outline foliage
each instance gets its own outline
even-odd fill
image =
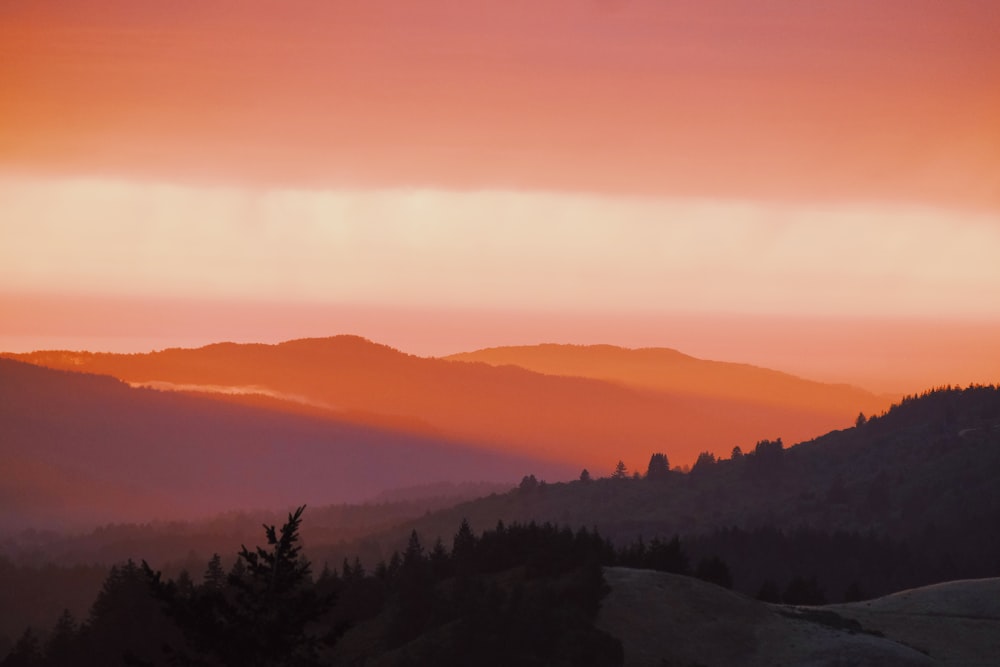
[[[279,530],[265,524],[266,547],[241,548],[231,573],[225,577],[218,553],[207,562],[202,582],[196,584],[185,574],[170,580],[144,563],[141,568],[130,561],[112,568],[83,627],[65,611],[44,646],[35,631],[27,630],[2,665],[103,665],[296,666],[354,663],[348,626],[376,627],[374,644],[364,643],[363,656],[382,656],[384,664],[613,665],[622,663],[621,643],[592,627],[606,588],[600,565],[615,561],[615,550],[595,532],[534,524],[502,524],[476,537],[467,521],[455,532],[451,552],[438,540],[429,552],[413,530],[406,548],[368,574],[359,560],[344,560],[341,572],[325,567],[317,580],[312,580],[310,563],[302,556],[299,531],[303,509],[299,507]],[[347,646],[343,649],[333,641],[343,636]]]
[[[706,451],[700,453],[694,465],[691,470],[691,474],[698,475],[708,472],[716,463],[716,457],[710,452]]]
[[[663,480],[668,478],[670,473],[668,457],[662,451],[652,454],[647,468],[646,479],[654,481]]]
[[[711,556],[700,560],[695,572],[695,576],[700,579],[713,583],[728,589],[733,589],[733,582],[732,575],[728,566],[722,559],[717,556]]]
[[[782,601],[787,604],[804,605],[822,605],[826,603],[826,597],[824,592],[815,576],[807,577],[796,576],[789,583],[785,589],[782,596]]]
[[[521,493],[529,493],[538,489],[539,483],[535,476],[532,474],[523,477],[518,488]]]
[[[0,667],[41,667],[43,664],[43,656],[39,639],[33,629],[29,627],[23,633],[11,651],[4,660],[0,663]]]
[[[49,657],[71,649],[76,665],[167,664],[161,645],[173,646],[173,660],[197,664],[232,664],[206,642],[262,642],[271,609],[289,605],[308,612],[312,602],[335,599],[334,605],[303,625],[302,648],[287,648],[271,664],[349,664],[360,656],[378,656],[382,664],[551,664],[586,664],[577,647],[591,646],[593,655],[612,655],[613,641],[592,629],[601,594],[600,565],[617,564],[690,573],[724,585],[726,571],[739,591],[775,601],[813,602],[823,599],[856,599],[948,579],[997,576],[1000,559],[1000,499],[995,481],[1000,471],[1000,390],[994,387],[947,388],[911,398],[855,427],[786,449],[780,439],[760,441],[748,454],[735,447],[731,458],[695,466],[699,474],[670,473],[671,484],[624,484],[613,478],[534,487],[530,494],[516,490],[411,521],[404,534],[387,531],[350,558],[329,558],[341,571],[325,567],[315,582],[297,540],[287,540],[271,527],[267,549],[242,550],[228,577],[217,554],[208,562],[199,585],[179,577],[158,582],[169,592],[150,597],[149,575],[128,561],[113,567],[88,615],[78,624],[70,613],[52,625],[58,606],[38,627],[52,630],[24,638],[18,655]],[[42,568],[17,568],[0,559],[0,594],[24,581],[43,583]],[[224,621],[253,611],[261,621],[254,638],[236,634]],[[528,519],[534,516],[602,529],[575,531]],[[295,564],[274,579],[287,593],[269,591],[275,562]],[[348,623],[353,626],[332,649],[326,642]],[[202,636],[181,621],[185,615],[207,628]],[[127,540],[131,532],[117,526],[107,530]],[[497,525],[477,536],[470,525]],[[5,630],[8,648],[21,631]],[[431,539],[451,534],[450,546]],[[414,527],[434,545],[427,550]],[[59,569],[52,569],[52,581],[62,581]],[[490,658],[473,652],[489,646]],[[620,461],[621,480],[629,474]]]
[[[180,661],[198,665],[219,664],[229,666],[302,666],[318,664],[318,653],[321,641],[330,638],[330,632],[321,637],[310,630],[332,604],[332,600],[317,593],[310,576],[310,563],[302,557],[298,534],[304,506],[289,514],[279,533],[274,526],[264,525],[268,548],[258,547],[252,551],[243,546],[237,557],[244,566],[242,573],[229,576],[224,587],[219,587],[218,572],[221,567],[214,556],[207,567],[205,584],[189,595],[174,581],[164,581],[160,574],[143,565],[154,594],[183,633],[192,651],[175,647],[171,650]]]

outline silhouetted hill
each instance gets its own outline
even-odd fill
[[[639,466],[653,449],[669,449],[675,464],[692,463],[700,451],[728,452],[734,444],[767,437],[804,438],[851,423],[858,413],[880,403],[876,398],[854,390],[843,390],[833,407],[783,399],[796,394],[790,390],[767,401],[749,395],[711,395],[702,389],[626,386],[617,381],[545,374],[520,368],[415,357],[350,335],[330,338],[297,340],[275,345],[217,344],[198,349],[173,349],[147,354],[125,355],[76,352],[40,352],[15,356],[30,362],[57,368],[110,374],[134,384],[216,393],[236,402],[270,402],[272,406],[294,412],[332,415],[342,421],[361,421],[367,425],[383,424],[424,434],[438,433],[498,450],[590,468],[613,465],[618,458]],[[813,387],[812,383],[781,380],[794,386]]]
[[[526,523],[532,519],[575,527],[593,526],[625,548],[615,554],[600,546],[604,556],[628,564],[636,550],[635,537],[646,538],[648,561],[665,548],[659,539],[677,534],[679,572],[692,572],[711,557],[727,565],[737,592],[762,595],[769,585],[789,603],[795,582],[813,582],[815,594],[829,601],[851,600],[955,578],[996,577],[1000,572],[1000,496],[995,480],[1000,469],[1000,388],[941,389],[906,399],[883,415],[786,449],[778,442],[762,441],[727,460],[702,459],[690,473],[669,472],[658,479],[608,478],[549,484],[526,479],[514,492],[491,496],[417,517],[404,507],[366,516],[400,519],[395,527],[383,522],[375,534],[319,531],[307,537],[306,552],[315,564],[337,565],[357,554],[373,576],[362,576],[385,607],[345,638],[344,648],[364,653],[372,636],[384,650],[397,611],[388,582],[413,558],[391,552],[413,553],[411,529],[417,530],[432,566],[447,569],[435,537],[450,545],[460,543],[454,527],[467,517],[475,534],[495,526],[494,536],[510,532],[497,521],[555,534],[566,544],[579,543],[583,533]],[[888,603],[842,606],[831,610],[765,606],[689,580],[611,570],[612,593],[598,626],[623,640],[627,664],[658,664],[665,658],[683,663],[718,653],[711,664],[736,664],[725,656],[753,649],[764,662],[809,659],[818,664],[835,664],[844,655],[881,664],[931,664],[899,643],[952,657],[943,664],[962,664],[982,646],[995,646],[995,627],[983,628],[983,618],[969,618],[935,597],[935,622],[915,624],[912,610]],[[161,545],[150,539],[149,527],[113,526],[85,538],[98,545],[106,534],[120,547],[131,539],[152,558],[202,547],[193,537],[210,525],[206,523],[187,533],[165,531]],[[447,649],[454,640],[445,614],[444,625],[412,635],[405,645],[416,651]],[[165,396],[80,374],[71,395],[125,390],[130,396]],[[348,524],[373,508],[322,508],[318,511],[344,514],[319,521]],[[524,552],[533,564],[559,558],[557,551],[529,548]],[[510,551],[484,538],[483,558],[502,560]],[[225,519],[207,530],[217,538],[234,524]],[[966,601],[968,590],[948,588],[948,600]],[[496,608],[487,586],[484,610]],[[637,649],[653,662],[632,661]],[[408,618],[426,618],[426,604]],[[795,646],[817,647],[823,651],[790,651]],[[507,606],[516,619],[525,616],[517,606]],[[62,377],[62,373],[33,369],[28,372]],[[167,394],[169,398],[200,403],[196,398]],[[666,637],[665,643],[644,642],[653,635]],[[888,643],[861,630],[881,631]],[[538,590],[538,599],[552,599],[547,590]],[[446,598],[454,589],[443,585],[439,590]],[[524,577],[524,570],[511,570],[513,577]],[[676,643],[683,636],[692,651]],[[227,409],[255,411],[222,403]],[[15,577],[26,569],[8,568]],[[49,423],[49,410],[38,413]],[[82,584],[93,587],[89,573]]]
[[[908,398],[865,424],[827,434],[789,448],[766,440],[756,453],[754,442],[746,443],[742,456],[697,464],[689,475],[672,470],[664,480],[608,479],[609,471],[595,481],[549,484],[467,503],[455,509],[447,524],[464,511],[490,524],[500,518],[554,520],[576,525],[592,523],[612,523],[635,533],[646,527],[668,532],[705,532],[719,526],[796,526],[806,524],[833,530],[881,526],[909,533],[919,531],[927,522],[950,523],[960,516],[974,516],[1000,508],[1000,488],[992,482],[1000,477],[1000,390],[994,387],[974,387],[966,389],[944,389]],[[602,471],[590,471],[596,478]]]
[[[181,394],[133,387],[110,377],[58,371],[0,358],[0,527],[13,528],[28,526],[88,526],[107,521],[147,521],[154,518],[204,516],[231,509],[278,508],[305,501],[316,504],[363,500],[390,489],[439,481],[501,481],[517,479],[527,467],[542,466],[556,476],[567,475],[565,468],[526,457],[492,452],[462,442],[270,410]]]
[[[704,461],[687,474],[671,471],[664,480],[599,478],[589,482],[527,484],[511,493],[479,499],[423,517],[377,537],[384,553],[400,547],[401,538],[412,528],[429,540],[437,536],[447,538],[454,525],[465,517],[477,531],[494,526],[497,521],[550,521],[571,526],[594,526],[619,544],[642,537],[681,535],[698,555],[723,554],[733,570],[738,587],[752,594],[770,576],[788,577],[790,564],[837,573],[831,583],[838,597],[854,576],[865,576],[869,590],[888,591],[958,576],[1000,576],[1000,388],[972,387],[964,390],[944,389],[905,399],[890,411],[863,424],[787,448],[773,442],[747,446],[748,454],[715,462]]]

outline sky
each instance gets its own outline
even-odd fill
[[[991,1],[698,2],[599,0],[512,2],[403,1],[134,3],[130,1],[0,0],[0,314],[0,350],[60,347],[136,351],[225,340],[267,341],[354,332],[417,354],[443,354],[504,343],[563,342],[673,347],[697,356],[768,365],[812,377],[904,393],[934,384],[1000,381],[1000,110],[1000,12]]]

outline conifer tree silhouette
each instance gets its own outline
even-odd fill
[[[323,643],[332,644],[342,628],[337,628],[322,637],[312,633],[312,627],[332,606],[332,597],[318,595],[310,575],[310,563],[301,554],[299,531],[304,505],[288,515],[288,521],[278,530],[273,526],[264,525],[268,548],[257,547],[252,551],[242,545],[237,561],[243,565],[230,574],[222,591],[204,585],[190,598],[181,597],[175,582],[162,580],[161,575],[142,563],[155,594],[164,604],[167,612],[181,629],[197,656],[187,655],[183,649],[174,648],[174,657],[178,662],[194,665],[221,664],[233,667],[307,667],[319,664],[318,652]]]

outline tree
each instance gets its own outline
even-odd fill
[[[76,653],[78,630],[75,619],[68,609],[64,609],[57,621],[45,645],[46,662],[50,665],[68,665],[73,664]]]
[[[579,477],[579,481],[586,483],[592,481],[591,475],[585,467],[581,472]]]
[[[865,425],[867,421],[867,419],[863,412],[859,412],[859,413],[856,419],[855,426],[857,429]]]
[[[203,576],[203,586],[208,589],[218,591],[224,588],[226,581],[226,575],[222,567],[220,555],[216,552],[210,560]]]
[[[195,591],[195,585],[189,573],[186,569],[182,569],[175,580],[175,584],[179,595],[186,597],[191,597]]]
[[[726,563],[717,556],[712,556],[701,560],[697,566],[695,576],[700,579],[713,583],[728,589],[733,589],[733,582],[731,573]]]
[[[28,627],[5,659],[0,663],[0,667],[41,667],[42,663],[42,656],[41,645],[37,635],[33,629]]]
[[[408,544],[403,556],[403,567],[414,568],[423,563],[424,559],[424,551],[417,532],[414,528],[411,533]]]
[[[189,599],[179,594],[176,582],[164,580],[144,562],[143,567],[154,593],[195,650],[221,664],[229,666],[304,666],[318,664],[317,654],[321,643],[331,644],[342,627],[322,636],[313,635],[308,628],[332,607],[332,596],[318,596],[310,576],[310,563],[301,554],[299,529],[305,505],[288,514],[288,520],[279,531],[273,526],[264,525],[268,548],[258,547],[252,551],[242,546],[237,558],[243,572],[228,576],[226,595],[207,590]],[[191,659],[175,648],[182,661]]]
[[[756,445],[751,460],[752,467],[757,473],[767,477],[778,474],[781,468],[784,456],[784,447],[780,437],[775,440],[760,440]]]
[[[784,449],[782,440],[780,437],[773,441],[765,439],[757,442],[755,447],[754,454],[760,459],[770,459],[780,457]]]
[[[435,579],[443,579],[452,574],[453,570],[450,556],[442,540],[438,536],[429,555],[429,561],[431,566],[431,570],[434,575]]]
[[[816,576],[806,578],[798,576],[790,581],[783,594],[782,599],[785,604],[804,605],[821,605],[826,604],[825,594],[819,584]]]
[[[399,646],[421,634],[434,620],[435,597],[433,573],[416,530],[412,530],[407,547],[403,554],[395,584],[395,595],[393,601],[393,608],[387,629],[388,641],[391,646]]]
[[[711,452],[705,451],[700,453],[691,471],[694,474],[702,474],[712,469],[716,462],[715,456]]]
[[[742,449],[738,445],[733,448],[731,455],[731,460],[735,461],[743,458],[744,455]]]
[[[160,645],[179,639],[178,633],[158,601],[151,593],[144,563],[142,568],[130,559],[124,563],[112,566],[90,610],[84,629],[87,646],[87,665],[120,664],[124,660],[150,660],[161,656]],[[175,584],[173,588],[175,596],[182,597]]]
[[[518,489],[522,493],[529,493],[537,489],[539,485],[538,481],[535,476],[532,474],[523,477]]]
[[[612,479],[616,479],[619,480],[628,478],[628,472],[626,467],[622,460],[619,460],[617,464],[614,472],[612,475]]]
[[[669,542],[664,542],[655,537],[646,548],[644,567],[656,570],[685,575],[689,574],[689,559],[681,544],[678,536],[674,536]]]
[[[476,543],[476,539],[467,520],[463,518],[459,528],[453,540],[452,551],[452,559],[459,574],[467,574],[471,572],[474,567],[474,562]]]
[[[666,454],[660,452],[652,454],[647,468],[646,479],[651,480],[663,480],[668,478],[670,473],[669,462]]]

